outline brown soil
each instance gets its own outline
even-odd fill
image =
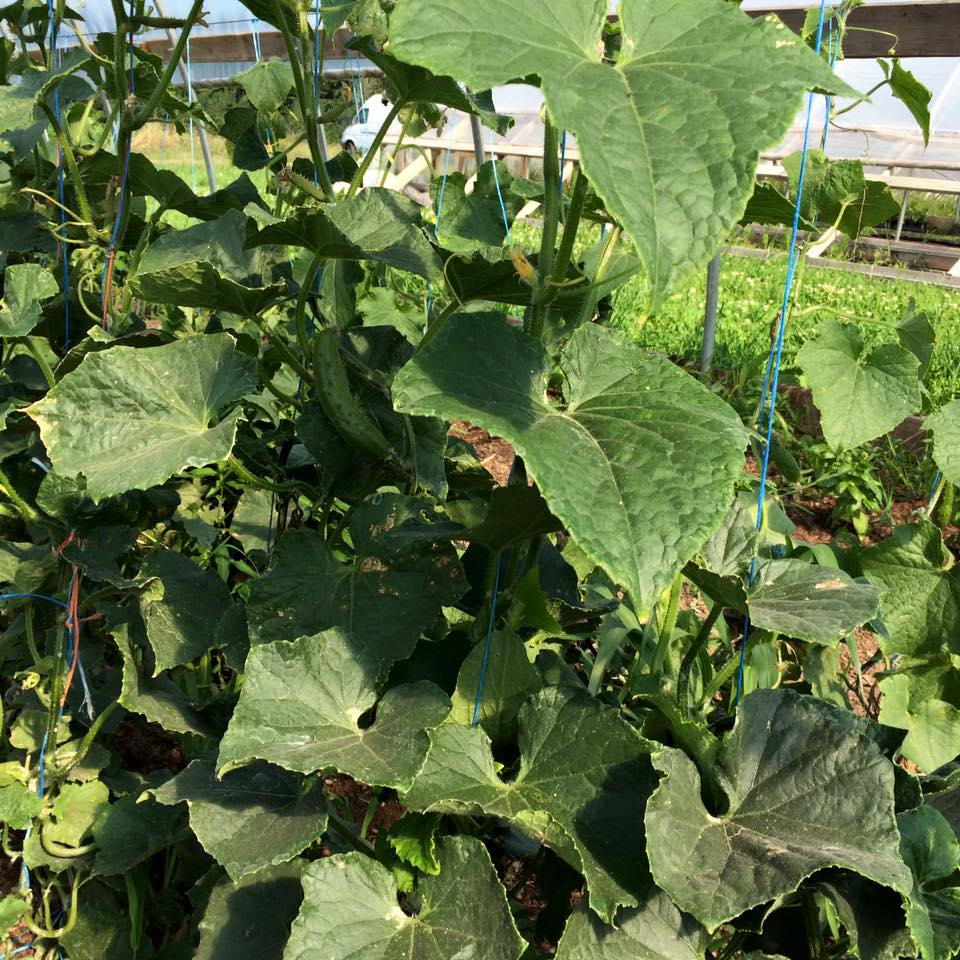
[[[507,484],[515,455],[512,446],[500,438],[493,437],[486,431],[462,421],[453,421],[449,430],[450,435],[460,438],[473,446],[483,467],[488,471],[502,487]]]
[[[126,717],[111,737],[110,747],[120,755],[123,760],[125,768],[137,773],[146,774],[159,770],[166,769],[176,773],[181,771],[187,765],[183,749],[175,737],[168,733],[155,723],[148,723],[133,717]]]
[[[861,665],[862,681],[862,699],[857,687],[857,673],[850,661],[849,651],[846,645],[841,646],[841,669],[848,689],[847,696],[853,712],[861,716],[866,716],[876,720],[879,716],[882,695],[876,675],[883,667],[882,661],[866,666],[878,652],[878,646],[875,634],[861,626],[855,632],[856,645]]]
[[[373,789],[345,775],[339,775],[326,779],[325,784],[326,792],[329,796],[341,799],[346,803],[350,819],[357,824],[361,824],[373,799]],[[381,830],[388,831],[403,815],[405,810],[395,796],[377,800],[377,808],[365,838],[372,843]]]

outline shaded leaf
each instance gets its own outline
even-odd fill
[[[270,285],[272,264],[266,255],[249,251],[243,248],[247,216],[236,210],[229,210],[218,218],[161,236],[146,249],[130,285],[136,295],[147,301],[227,311],[246,317],[254,316],[281,299],[285,293],[283,285]]]
[[[568,921],[556,953],[557,960],[702,960],[706,950],[708,938],[704,929],[691,917],[681,913],[666,894],[657,889],[641,906],[619,911],[614,928],[604,925],[585,905],[578,906]]]
[[[423,501],[392,495],[383,495],[355,510],[349,527],[356,555],[352,563],[340,563],[320,535],[310,530],[288,531],[278,542],[269,571],[252,585],[247,609],[253,638],[260,642],[278,639],[291,639],[339,626],[350,632],[367,655],[384,666],[410,655],[422,631],[440,614],[441,606],[453,604],[467,589],[456,553],[450,545],[400,543],[388,536],[393,529],[423,511]]]
[[[140,573],[141,579],[153,580],[140,595],[140,609],[149,642],[155,654],[154,677],[167,668],[192,661],[214,646],[243,646],[242,637],[223,637],[217,633],[234,606],[228,588],[215,572],[200,567],[185,555],[161,548],[145,557]]]
[[[101,810],[93,826],[93,838],[98,848],[94,864],[96,873],[108,876],[124,874],[157,852],[178,842],[189,834],[186,812],[175,807],[166,807],[151,799],[139,800],[134,794],[128,794]]]
[[[735,726],[725,739],[715,768],[730,805],[722,816],[714,816],[702,803],[698,770],[680,750],[663,749],[654,758],[664,777],[647,804],[648,853],[654,878],[679,906],[711,929],[751,908],[794,890],[807,875],[831,866],[842,866],[902,893],[909,892],[911,879],[899,856],[894,811],[894,776],[889,762],[851,714],[814,699],[783,690],[758,690],[741,701]]]
[[[320,779],[307,786],[301,777],[266,763],[258,762],[218,779],[213,758],[192,761],[187,768],[152,793],[159,802],[168,805],[186,801],[189,811],[190,825],[204,849],[223,866],[234,883],[267,867],[288,861],[320,837],[327,827],[327,804]]]
[[[357,196],[327,206],[321,210],[301,210],[292,217],[258,228],[252,220],[248,226],[247,247],[258,247],[266,244],[304,247],[330,260],[366,260],[383,263],[435,281],[442,276],[443,264],[421,228],[420,207],[407,197],[388,189],[368,188]]]
[[[301,860],[267,868],[236,883],[225,877],[214,886],[199,926],[200,940],[193,960],[282,960],[291,925],[304,898],[300,880],[305,865]]]
[[[426,762],[402,802],[407,809],[506,817],[531,832],[586,875],[592,909],[609,922],[618,906],[636,904],[649,887],[643,822],[638,813],[656,781],[648,755],[650,746],[613,711],[579,688],[553,687],[542,691],[519,711],[520,768],[511,779],[502,778],[495,764],[489,738],[481,728],[446,723],[430,732],[431,747]]]

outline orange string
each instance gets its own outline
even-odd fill
[[[75,674],[79,659],[79,626],[78,605],[79,597],[80,575],[77,566],[72,564],[72,579],[68,607],[68,613],[66,621],[66,627],[72,634],[72,661],[66,679],[60,704],[61,710],[64,706]]]
[[[115,257],[115,249],[112,249],[109,254],[106,277],[104,287],[103,304],[102,325],[105,330],[109,326],[109,309],[111,294]]]

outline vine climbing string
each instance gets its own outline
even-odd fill
[[[783,346],[789,311],[789,303],[800,258],[799,231],[813,110],[816,94],[809,92],[807,98],[806,115],[796,195],[794,199],[795,207],[790,237],[787,269],[776,335],[769,354],[761,392],[757,428],[763,439],[763,451],[757,500],[756,532],[759,537],[763,522],[777,394],[782,361]],[[749,641],[750,623],[748,613],[745,617],[737,674],[736,703],[742,699],[746,656]],[[826,13],[826,0],[821,0],[820,5],[815,47],[817,53],[821,53]],[[748,588],[753,586],[757,570],[756,551],[751,561],[748,577]]]

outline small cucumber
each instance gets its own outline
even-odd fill
[[[340,353],[336,334],[329,328],[322,328],[315,336],[315,382],[317,397],[324,412],[340,435],[348,442],[376,457],[381,458],[392,456],[394,452],[392,446],[373,421],[363,410],[351,391]]]
[[[800,466],[790,451],[775,440],[771,440],[770,457],[782,476],[790,483],[800,482],[801,474]]]

